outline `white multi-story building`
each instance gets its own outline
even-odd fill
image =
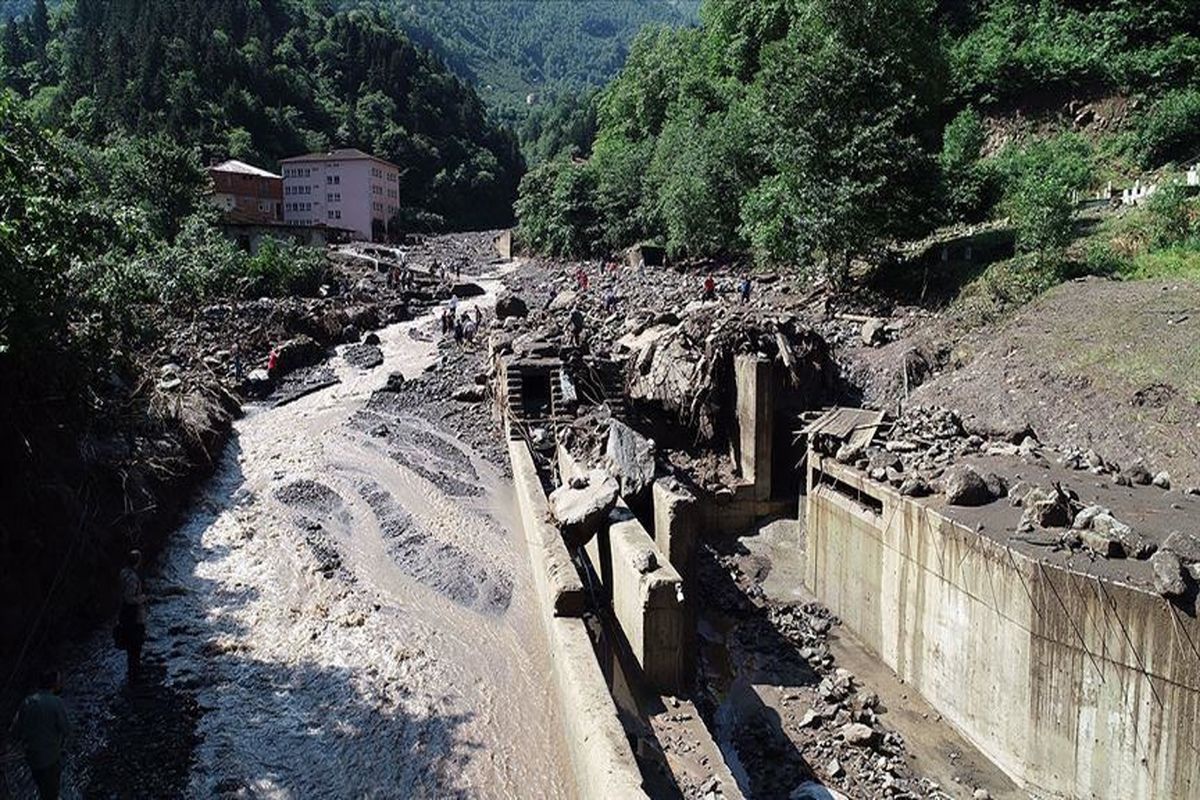
[[[303,155],[282,160],[284,222],[291,225],[324,225],[352,230],[362,240],[372,241],[384,238],[389,224],[399,208],[399,168],[394,164],[353,148]]]

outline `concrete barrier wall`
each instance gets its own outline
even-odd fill
[[[680,694],[683,687],[686,620],[683,583],[679,573],[670,565],[640,522],[625,510],[622,515],[628,517],[610,525],[607,541],[610,548],[611,577],[610,590],[614,615],[623,632],[648,684],[661,693]]]
[[[584,587],[561,536],[552,521],[547,498],[542,486],[528,446],[522,441],[509,440],[509,448],[518,505],[526,538],[532,557],[532,568],[539,595],[547,600],[554,616],[580,616],[586,608],[587,602]]]
[[[688,619],[682,578],[654,538],[636,518],[624,501],[619,499],[608,526],[586,544],[584,550],[601,583],[601,587],[611,601],[614,616],[649,685],[661,693],[678,694],[683,690],[688,637],[687,632]],[[567,449],[559,445],[557,455],[561,475],[565,481],[584,472]]]
[[[587,800],[646,797],[641,775],[582,618],[563,614],[576,606],[570,599],[577,583],[582,594],[582,586],[567,558],[575,582],[571,582],[561,561],[567,550],[556,530],[549,523],[549,506],[526,443],[510,440],[509,449],[518,504],[531,559],[535,586],[551,652],[552,672],[560,704],[568,750],[580,798]]]
[[[816,595],[902,678],[913,686],[973,743],[1024,786],[1061,798],[1180,798],[1200,796],[1200,623],[1154,595],[1040,562],[953,522],[923,503],[904,498],[889,487],[867,481],[857,471],[826,460],[818,468],[883,503],[880,512],[828,486],[811,486],[806,505],[808,540],[806,580]]]

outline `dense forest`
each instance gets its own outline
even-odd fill
[[[603,85],[624,65],[629,43],[644,25],[661,24],[676,27],[696,24],[699,0],[592,0],[588,2],[565,2],[561,0],[351,0],[348,5],[381,8],[389,11],[414,40],[432,49],[459,75],[472,82],[482,98],[501,122],[515,126],[546,102]],[[529,94],[535,95],[533,106],[526,104]]]
[[[162,1],[151,3],[80,0],[48,18],[44,0],[38,0],[22,19],[4,26],[2,81],[27,98],[36,120],[85,142],[99,142],[115,132],[137,137],[161,133],[196,147],[202,159],[234,157],[271,167],[282,157],[339,146],[355,146],[402,164],[407,207],[402,212],[404,225],[482,227],[505,222],[523,166],[514,135],[492,123],[474,91],[378,12],[358,11],[327,16],[314,7],[281,0]]]
[[[1061,263],[1071,236],[1071,192],[1200,155],[1200,17],[1190,1],[1072,3],[1065,0],[900,0],[886,4],[857,0],[704,0],[700,29],[646,29],[635,41],[625,68],[590,104],[596,131],[590,143],[577,140],[590,110],[563,113],[558,140],[567,152],[525,176],[518,205],[522,236],[534,249],[557,254],[600,253],[646,239],[660,240],[674,256],[708,257],[748,254],[763,265],[819,266],[835,280],[887,242],[918,237],[941,225],[1008,216],[1017,229],[1019,249],[1042,263]],[[1071,123],[1070,110],[1099,99],[1134,111],[1100,132]],[[1031,124],[1065,117],[1069,124]]]

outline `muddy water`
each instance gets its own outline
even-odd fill
[[[278,409],[257,409],[241,420],[217,474],[171,542],[158,575],[150,580],[150,651],[163,656],[164,682],[194,695],[200,714],[184,794],[197,797],[571,797],[572,791],[547,671],[548,661],[507,481],[469,447],[414,415],[392,418],[385,439],[346,424],[392,370],[414,375],[436,358],[431,318],[391,327],[380,333],[385,364],[369,373],[334,360],[341,383]],[[67,697],[83,723],[78,765],[103,747],[114,723],[103,712],[123,681],[121,660],[102,637],[83,658],[91,677],[77,678]],[[86,767],[76,767],[73,784],[87,785]]]

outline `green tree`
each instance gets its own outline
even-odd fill
[[[1068,188],[1057,180],[1030,173],[1018,182],[1006,201],[1015,231],[1018,251],[1035,255],[1041,262],[1054,262],[1060,260],[1065,249],[1072,239],[1073,209]]]

